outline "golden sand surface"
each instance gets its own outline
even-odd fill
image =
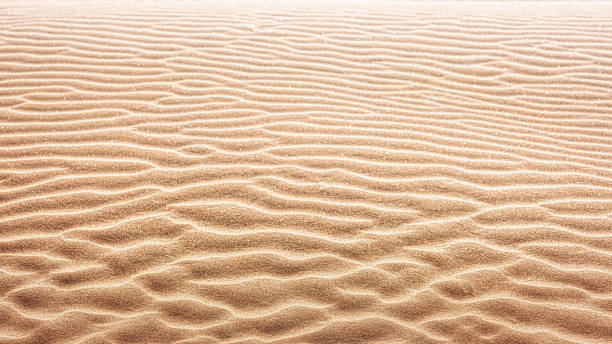
[[[340,2],[249,2],[13,1],[0,3],[0,343],[612,343],[612,3],[594,2],[410,2],[388,1]]]

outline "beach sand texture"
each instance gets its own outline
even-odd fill
[[[288,1],[258,4],[198,2],[0,2],[0,343],[612,343],[612,3],[538,3],[310,2],[298,5]]]

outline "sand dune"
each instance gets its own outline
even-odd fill
[[[0,6],[0,343],[612,343],[612,5],[605,3],[421,2],[313,3],[111,2],[1,2]]]

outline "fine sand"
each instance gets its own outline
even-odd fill
[[[612,343],[612,3],[540,3],[308,2],[297,6],[288,1],[259,4],[198,2],[0,2],[0,343]]]

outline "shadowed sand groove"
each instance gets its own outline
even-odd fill
[[[607,3],[368,2],[363,4],[267,2],[263,4],[196,2],[0,2],[0,343],[612,343],[612,5]]]

